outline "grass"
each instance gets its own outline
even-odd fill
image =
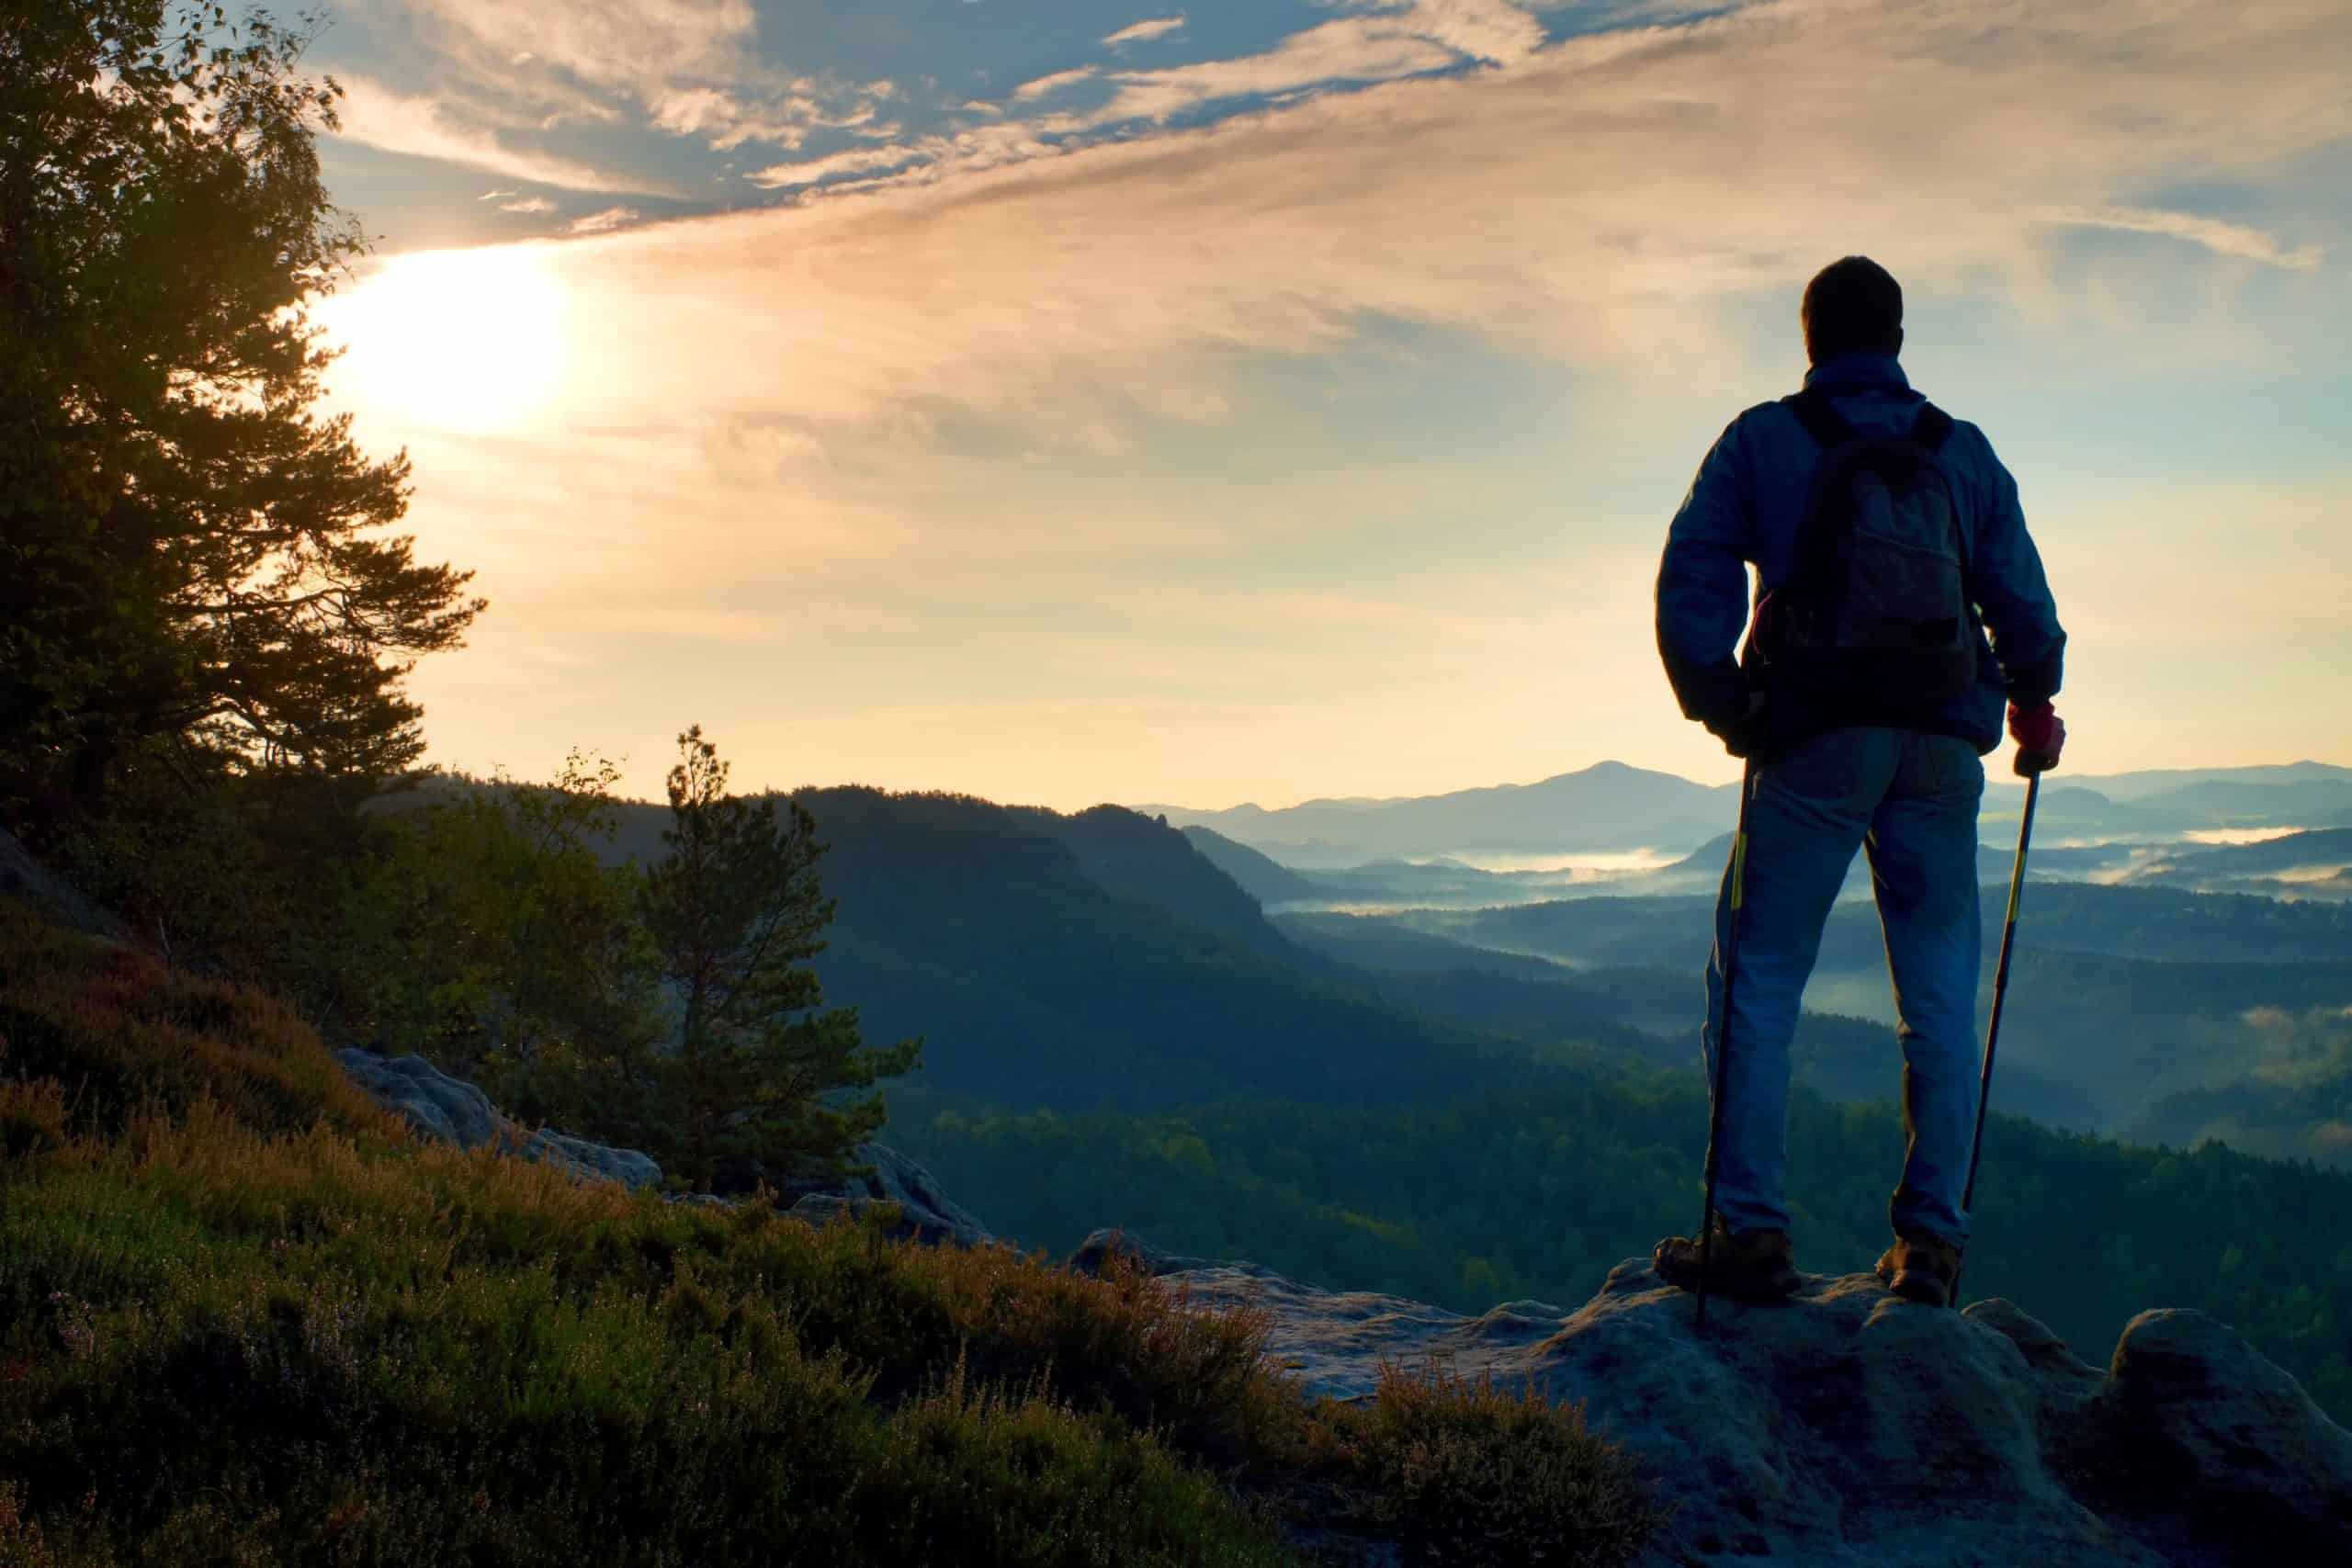
[[[275,998],[66,933],[0,902],[0,1563],[75,1568],[131,1564],[1277,1563],[1316,1554],[1317,1543],[1379,1538],[1416,1562],[1610,1563],[1631,1556],[1655,1516],[1629,1465],[1568,1411],[1436,1375],[1394,1374],[1361,1406],[1310,1402],[1265,1364],[1262,1316],[1193,1311],[1180,1293],[1129,1268],[1083,1277],[1004,1248],[925,1249],[889,1242],[877,1223],[808,1226],[759,1204],[705,1210],[571,1180],[555,1169],[418,1142],[350,1085],[301,1021]]]

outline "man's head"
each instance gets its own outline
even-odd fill
[[[1810,281],[1804,295],[1801,316],[1809,361],[1816,365],[1838,355],[1856,352],[1898,355],[1904,341],[1902,292],[1899,284],[1886,270],[1864,256],[1849,255],[1826,266]]]

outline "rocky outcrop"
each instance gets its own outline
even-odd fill
[[[2038,1322],[2005,1300],[1984,1301],[1955,1314],[1894,1299],[1870,1275],[1809,1277],[1795,1300],[1770,1306],[1716,1303],[1704,1338],[1695,1331],[1693,1298],[1663,1284],[1645,1259],[1621,1264],[1594,1299],[1574,1311],[1521,1300],[1472,1318],[1387,1296],[1323,1292],[1252,1266],[1171,1257],[1100,1232],[1072,1261],[1091,1268],[1114,1247],[1130,1251],[1207,1308],[1253,1302],[1272,1316],[1272,1355],[1312,1393],[1347,1399],[1369,1393],[1380,1361],[1443,1359],[1459,1371],[1584,1404],[1588,1420],[1643,1462],[1674,1515],[1647,1561],[1664,1563],[2174,1565],[2352,1562],[2352,1435],[2328,1419],[2291,1379],[2222,1325],[2193,1311],[2146,1312],[2128,1325],[2106,1371],[2085,1364]]]
[[[558,1164],[583,1179],[616,1181],[631,1189],[659,1186],[662,1176],[657,1162],[639,1151],[617,1148],[542,1129],[526,1132],[505,1118],[478,1087],[448,1076],[417,1055],[390,1056],[357,1047],[345,1047],[334,1052],[348,1075],[382,1105],[401,1114],[423,1135],[469,1149],[499,1140],[526,1158]]]
[[[866,1174],[849,1178],[830,1187],[787,1194],[790,1213],[818,1225],[844,1212],[856,1213],[877,1201],[896,1205],[899,1214],[891,1230],[894,1235],[928,1244],[982,1245],[995,1240],[980,1221],[949,1199],[927,1168],[885,1145],[870,1144],[858,1145],[849,1156],[856,1163],[872,1168]]]
[[[499,1139],[524,1157],[560,1164],[582,1179],[612,1180],[632,1189],[658,1187],[662,1179],[659,1164],[641,1152],[607,1145],[547,1130],[526,1132],[505,1118],[479,1088],[442,1072],[418,1055],[390,1056],[362,1048],[345,1047],[334,1053],[348,1074],[379,1103],[400,1113],[423,1135],[469,1149]],[[983,1245],[994,1239],[982,1223],[947,1196],[927,1168],[886,1145],[858,1145],[850,1158],[868,1170],[826,1186],[786,1190],[779,1201],[789,1213],[819,1225],[839,1214],[861,1213],[875,1202],[897,1206],[890,1235],[928,1244]],[[725,1204],[730,1198],[695,1192],[678,1195],[678,1201],[697,1204]]]

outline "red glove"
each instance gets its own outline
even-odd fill
[[[2052,770],[2058,765],[2065,739],[2065,729],[2052,703],[2046,702],[2029,709],[2011,703],[2007,714],[2008,731],[2018,746],[2014,770],[2022,777]]]

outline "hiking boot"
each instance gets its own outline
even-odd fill
[[[1769,1301],[1785,1298],[1797,1290],[1801,1280],[1793,1267],[1792,1242],[1785,1231],[1758,1229],[1731,1235],[1718,1219],[1707,1264],[1707,1289],[1712,1292],[1742,1301]],[[1701,1246],[1697,1239],[1677,1236],[1664,1239],[1655,1247],[1654,1270],[1669,1283],[1686,1291],[1698,1291],[1701,1275]]]
[[[1940,1239],[1925,1234],[1898,1238],[1876,1263],[1875,1272],[1880,1280],[1897,1294],[1916,1303],[1939,1307],[1951,1305],[1960,1269],[1962,1250]]]

